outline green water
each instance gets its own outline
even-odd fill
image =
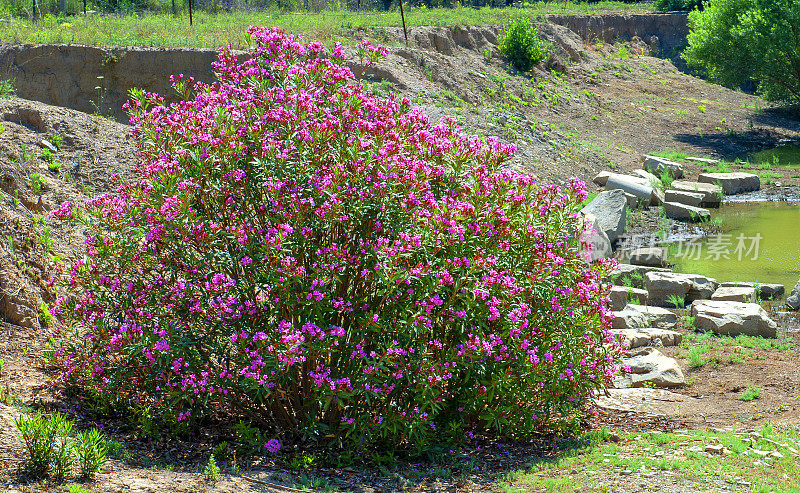
[[[673,244],[670,248],[670,261],[676,265],[675,271],[699,274],[715,278],[719,281],[744,281],[783,284],[788,293],[800,278],[800,202],[761,202],[725,205],[712,213],[712,218],[721,218],[723,232],[719,235],[712,235],[692,243],[686,242]]]
[[[793,143],[789,143],[774,148],[752,153],[745,154],[739,157],[740,160],[749,162],[753,165],[759,165],[763,163],[769,164],[775,166],[795,168],[800,168],[800,146]]]

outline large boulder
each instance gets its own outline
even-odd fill
[[[751,287],[755,289],[758,296],[763,299],[776,299],[785,294],[785,287],[781,284],[745,282],[722,282],[719,287]]]
[[[699,193],[703,195],[703,197],[701,205],[708,207],[718,207],[724,194],[724,190],[719,186],[709,183],[704,183],[693,181],[688,181],[676,180],[671,183],[672,188],[677,190],[694,193]]]
[[[732,301],[700,301],[692,304],[691,313],[694,318],[695,327],[701,330],[713,332],[717,334],[734,336],[741,335],[759,336],[771,338],[776,337],[777,325],[769,316],[767,312],[759,305],[755,303],[744,303]]]
[[[666,259],[666,253],[664,248],[656,247],[645,247],[636,249],[630,252],[628,260],[630,264],[654,267],[663,267],[667,264]]]
[[[621,344],[628,349],[632,349],[645,346],[653,346],[657,347],[666,346],[675,346],[680,344],[682,340],[682,333],[673,330],[654,328],[639,328],[637,329],[612,329],[611,333],[620,340]]]
[[[591,229],[585,232],[583,239],[588,243],[591,250],[590,255],[591,261],[595,261],[601,258],[607,258],[612,256],[613,250],[611,243],[609,239],[598,223],[597,217],[592,214],[583,214],[584,220],[587,225],[591,225]]]
[[[647,272],[672,272],[671,269],[665,268],[652,267],[635,265],[624,263],[620,263],[616,269],[609,276],[610,281],[615,284],[625,286],[629,285],[634,288],[645,289],[645,284],[644,277]]]
[[[706,209],[698,207],[695,207],[676,202],[664,202],[663,206],[665,214],[668,218],[695,222],[702,222],[710,220],[710,212]]]
[[[709,300],[718,287],[717,280],[699,275],[668,272],[647,272],[645,276],[645,286],[648,292],[648,301],[651,305],[669,307],[675,307],[675,300],[687,305],[697,300]]]
[[[712,295],[711,299],[717,301],[736,301],[746,303],[754,303],[756,300],[756,291],[754,287],[740,287],[720,286]]]
[[[786,300],[786,306],[792,310],[796,310],[800,309],[800,281],[794,286],[794,287],[789,295]]]
[[[678,190],[667,190],[665,193],[665,202],[672,202],[699,208],[703,202],[705,195],[701,193],[690,192]]]
[[[642,289],[633,288],[633,287],[612,286],[610,294],[611,308],[612,311],[618,311],[623,310],[630,300],[635,299],[640,304],[645,305],[647,302],[647,291]]]
[[[663,201],[663,194],[650,183],[646,179],[637,177],[617,174],[611,174],[608,178],[605,186],[607,190],[622,190],[637,197],[650,205],[660,205]]]
[[[641,387],[647,385],[659,387],[678,387],[686,384],[685,377],[677,361],[661,353],[656,349],[647,347],[632,351],[628,357],[622,359],[622,364],[630,368],[630,373],[626,373],[615,378],[613,385],[617,388]]]
[[[750,192],[760,190],[760,178],[756,174],[737,172],[729,173],[704,173],[699,175],[698,180],[701,183],[717,184],[721,187],[726,195],[730,195]]]
[[[665,172],[669,174],[674,178],[682,178],[684,174],[683,166],[679,163],[655,156],[645,155],[643,161],[643,165],[644,169],[656,175],[660,176]]]
[[[596,218],[596,225],[607,237],[612,244],[618,237],[624,233],[626,225],[627,207],[627,199],[624,191],[620,190],[608,190],[600,193],[587,205],[580,211],[586,214],[593,214]]]

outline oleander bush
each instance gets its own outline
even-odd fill
[[[148,408],[165,422],[201,423],[210,418],[246,419],[283,440],[303,438],[321,442],[424,446],[488,429],[508,437],[526,436],[539,429],[572,425],[584,414],[587,395],[609,382],[617,349],[607,333],[611,316],[606,306],[608,263],[587,264],[583,231],[576,212],[587,192],[576,179],[562,187],[538,184],[534,178],[501,168],[514,150],[509,146],[464,135],[449,118],[434,124],[404,98],[375,99],[354,77],[339,45],[329,48],[274,29],[251,28],[252,58],[244,62],[223,49],[215,66],[220,81],[208,85],[178,78],[173,83],[185,99],[167,107],[157,95],[141,94],[129,104],[141,161],[135,182],[120,182],[116,193],[99,195],[80,207],[65,202],[54,215],[86,226],[86,256],[64,271],[63,294],[53,310],[60,322],[56,358],[63,367],[60,382],[95,399],[119,402],[132,409]],[[357,50],[362,70],[388,52],[364,41]],[[267,448],[277,454],[281,443],[273,438]]]

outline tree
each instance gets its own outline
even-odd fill
[[[751,80],[756,83],[758,93],[767,100],[800,103],[800,0],[710,0],[703,11],[696,10],[689,14],[690,33],[688,39],[689,46],[683,56],[690,66],[702,69],[710,80],[731,87],[738,87]]]

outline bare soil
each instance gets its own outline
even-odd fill
[[[447,450],[428,461],[365,469],[311,467],[306,471],[288,469],[286,461],[243,462],[241,474],[225,473],[217,484],[206,483],[201,472],[213,446],[229,434],[228,428],[209,429],[181,440],[169,437],[145,438],[126,420],[99,420],[76,407],[76,401],[53,392],[47,384],[55,375],[43,365],[41,356],[51,332],[39,305],[52,302],[54,294],[48,283],[55,266],[51,253],[65,260],[82,254],[81,232],[46,217],[64,199],[79,203],[94,193],[111,191],[111,174],[130,176],[136,157],[129,127],[100,117],[13,98],[0,101],[3,131],[0,135],[0,306],[0,357],[5,363],[0,382],[0,488],[9,491],[59,490],[64,486],[28,482],[20,466],[24,455],[12,420],[24,411],[42,409],[67,411],[81,427],[100,423],[127,451],[113,458],[94,481],[82,485],[94,491],[289,491],[288,485],[361,491],[498,491],[497,481],[506,472],[526,467],[533,458],[559,454],[559,442],[548,436],[528,444],[476,442],[456,460],[446,460]],[[556,50],[548,66],[529,75],[517,75],[498,55],[495,32],[487,28],[484,44],[469,50],[450,40],[454,47],[445,54],[435,48],[396,48],[382,66],[369,74],[368,83],[376,95],[393,91],[408,98],[433,117],[454,114],[468,133],[497,136],[519,147],[512,166],[536,174],[549,183],[577,175],[588,182],[601,169],[628,170],[638,167],[642,153],[670,149],[701,157],[723,157],[776,144],[779,139],[800,139],[800,121],[794,113],[770,107],[758,97],[718,87],[678,71],[670,62],[647,55],[650,47],[637,40],[623,45],[587,44],[565,28],[551,26],[541,28]],[[693,398],[691,408],[668,416],[644,415],[602,410],[589,426],[607,426],[624,430],[667,430],[680,427],[751,426],[768,421],[800,424],[800,359],[797,351],[753,350],[743,363],[729,363],[725,348],[714,363],[692,370],[686,363],[686,349],[664,348],[664,352],[680,359],[691,384],[677,391]],[[800,181],[798,170],[776,168],[772,186],[796,187]],[[54,159],[62,164],[57,170],[43,159],[43,149],[60,137],[63,141]],[[763,388],[761,398],[747,403],[738,398],[749,384]],[[643,230],[657,228],[657,218],[645,216]],[[688,164],[690,178],[700,173],[700,166]],[[385,31],[380,36],[396,39],[397,32]]]

